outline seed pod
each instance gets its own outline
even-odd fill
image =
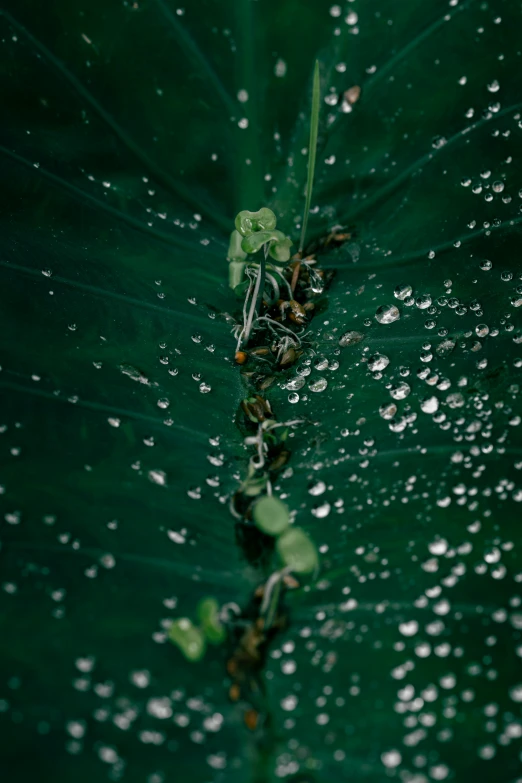
[[[249,419],[255,423],[261,423],[267,419],[273,418],[270,403],[259,395],[241,401],[241,406],[244,412]]]
[[[297,325],[301,326],[305,323],[306,317],[300,315],[293,312],[290,312],[288,316],[289,320],[296,324]]]
[[[343,98],[349,105],[353,105],[359,100],[361,93],[361,89],[359,85],[355,85],[344,91]]]
[[[231,701],[236,702],[239,700],[241,694],[239,685],[237,683],[233,683],[235,684],[232,684],[229,690],[229,697]]]
[[[270,387],[275,381],[276,380],[275,376],[265,376],[261,383],[259,385],[259,389],[260,391],[264,391]]]
[[[248,354],[246,352],[242,351],[237,351],[235,355],[235,362],[240,365],[241,365],[245,364],[248,358]]]
[[[297,317],[306,318],[306,313],[302,305],[294,299],[289,301],[289,305],[292,311]]]
[[[296,358],[296,353],[295,348],[291,347],[284,352],[280,360],[280,364],[282,367],[289,366],[295,362],[297,357]]]
[[[266,356],[270,354],[270,348],[267,346],[261,346],[251,350],[250,353],[253,356],[262,356],[260,357]]]

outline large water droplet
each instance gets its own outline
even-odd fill
[[[416,306],[420,309],[425,309],[429,307],[432,302],[432,297],[428,294],[422,294],[421,296],[417,297],[416,302]]]
[[[343,334],[339,340],[339,346],[344,347],[354,345],[362,341],[366,337],[363,333],[355,331],[348,331]]]
[[[390,395],[394,398],[392,399],[401,400],[405,398],[410,394],[411,388],[406,382],[403,381],[393,386],[390,390]]]
[[[431,414],[435,413],[439,407],[439,399],[435,396],[431,396],[422,400],[420,404],[421,410],[426,413]]]
[[[395,288],[394,293],[395,297],[400,300],[403,300],[412,295],[413,289],[411,285],[407,284],[400,284]]]
[[[328,382],[324,377],[319,377],[309,385],[309,391],[318,393],[323,391],[328,387]]]
[[[297,391],[303,387],[305,383],[305,378],[302,376],[298,376],[288,381],[286,385],[286,389],[290,391]]]
[[[400,317],[400,312],[395,305],[383,305],[377,309],[375,317],[378,322],[382,324],[389,324],[399,319]]]
[[[375,372],[379,372],[385,369],[388,365],[390,361],[388,357],[383,354],[377,353],[368,358],[368,367],[370,371]]]

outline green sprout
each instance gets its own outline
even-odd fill
[[[169,640],[178,647],[188,661],[198,661],[202,659],[206,650],[207,642],[214,645],[222,643],[226,637],[226,630],[221,621],[219,603],[213,598],[205,598],[200,601],[197,608],[197,613],[200,623],[198,627],[188,617],[180,618],[174,621],[170,626],[168,633]]]
[[[259,301],[264,293],[268,270],[268,282],[278,291],[278,284],[271,272],[279,272],[278,267],[283,266],[290,260],[292,240],[282,232],[276,229],[277,219],[273,211],[264,206],[256,212],[243,210],[235,218],[235,230],[231,233],[229,247],[227,256],[229,260],[229,285],[239,293],[243,294],[242,284],[246,273],[250,278],[244,306],[244,322],[238,340],[237,348],[248,342],[257,312]],[[259,263],[247,257],[257,254],[260,250],[264,250]]]

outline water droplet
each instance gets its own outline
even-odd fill
[[[447,403],[450,408],[455,408],[462,407],[465,403],[463,395],[459,392],[456,392],[449,394],[446,400]]]
[[[420,404],[421,410],[426,413],[431,414],[435,413],[439,407],[439,399],[435,396],[431,396],[423,399]]]
[[[169,407],[170,403],[170,401],[166,398],[160,398],[157,402],[158,407],[165,409]]]
[[[399,319],[400,317],[400,312],[395,305],[383,305],[377,309],[375,317],[378,322],[382,324],[389,324]]]
[[[500,85],[498,81],[499,80],[493,80],[492,82],[487,85],[488,92],[495,93],[500,89]]]
[[[484,259],[484,260],[480,262],[480,266],[481,270],[486,271],[487,271],[491,270],[493,265],[491,261],[487,259]]]
[[[411,391],[411,387],[405,382],[400,382],[392,387],[390,390],[390,394],[393,399],[400,400],[405,399],[409,395]]]
[[[480,337],[484,337],[488,335],[489,331],[489,327],[485,324],[480,323],[475,328],[476,335]]]
[[[321,519],[327,517],[330,512],[331,508],[330,503],[326,502],[312,509],[312,514],[317,518]]]
[[[430,295],[428,294],[423,294],[416,299],[416,306],[420,309],[424,309],[428,308],[431,304],[432,303],[432,299]]]
[[[411,285],[405,284],[400,284],[395,288],[394,292],[394,296],[398,299],[402,301],[408,297],[412,295],[413,289]]]
[[[321,377],[316,379],[316,380],[309,384],[309,391],[317,393],[324,391],[328,386],[328,382],[325,378]]]
[[[368,358],[368,367],[370,371],[375,372],[379,372],[383,370],[388,366],[390,361],[388,357],[383,354],[377,353]]]
[[[169,530],[168,529],[167,534],[170,540],[174,542],[174,543],[181,544],[185,543],[186,539],[184,535],[183,535],[179,532],[173,530]]]
[[[400,764],[402,760],[402,756],[398,750],[391,750],[381,754],[381,760],[384,766],[388,768],[395,768]]]
[[[339,346],[344,347],[354,345],[360,342],[365,338],[365,334],[355,331],[348,331],[343,334],[339,340]]]
[[[303,376],[299,376],[294,378],[287,382],[286,389],[290,391],[297,391],[303,387],[305,383],[305,379]]]
[[[201,382],[199,386],[199,391],[202,393],[209,393],[211,390],[211,386],[205,383],[205,382]]]
[[[379,409],[379,413],[382,418],[386,420],[391,420],[396,415],[397,411],[397,406],[393,403],[386,403],[381,405]]]
[[[148,473],[148,477],[150,481],[157,484],[161,486],[166,486],[167,482],[167,477],[165,472],[161,470],[150,470]]]
[[[454,349],[456,345],[456,341],[450,339],[446,339],[441,342],[436,348],[436,353],[440,356],[445,356],[450,354]]]
[[[288,395],[288,401],[293,404],[299,402],[300,396],[295,392],[294,392]]]
[[[435,136],[432,142],[432,147],[436,149],[440,149],[441,148],[447,143],[447,139],[443,136]]]
[[[325,482],[321,481],[317,481],[316,483],[310,486],[308,490],[310,494],[314,496],[318,496],[322,494],[326,491],[326,486]]]
[[[319,371],[322,371],[328,368],[328,359],[323,357],[318,359],[314,365],[315,369]]]

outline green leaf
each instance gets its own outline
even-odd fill
[[[438,780],[510,783],[520,777],[520,610],[521,389],[520,259],[521,189],[520,5],[512,0],[336,3],[263,0],[139,1],[5,0],[0,11],[2,96],[0,248],[1,417],[0,614],[0,765],[25,781],[161,780],[273,783],[281,773],[327,781]],[[233,361],[236,343],[232,329],[243,308],[226,280],[230,233],[239,210],[266,204],[298,247],[310,150],[311,77],[316,59],[321,63],[320,123],[306,241],[322,267],[336,272],[302,338],[304,354],[264,392],[280,422],[299,420],[285,444],[291,459],[272,484],[321,551],[321,576],[284,596],[290,624],[276,634],[266,658],[270,681],[259,672],[259,732],[245,732],[227,695],[226,652],[220,648],[197,667],[166,644],[169,622],[207,596],[246,611],[256,587],[266,581],[271,552],[259,551],[229,511],[229,501],[248,471],[240,401],[251,394]],[[385,324],[375,320],[377,308],[397,306],[400,318]],[[365,338],[342,349],[338,339],[351,330]],[[368,360],[378,354],[390,360],[381,368]],[[413,302],[399,297],[411,286]]]
[[[299,249],[302,254],[304,247],[309,217],[313,189],[317,146],[320,109],[320,78],[319,61],[316,60],[314,69],[312,95],[310,122],[310,134],[308,150],[308,163],[307,180],[305,196],[305,205]]]
[[[282,231],[276,230],[260,230],[255,233],[253,233],[244,238],[242,242],[242,248],[245,253],[256,253],[267,243],[274,244],[285,243],[286,238]]]
[[[265,495],[256,502],[253,507],[253,518],[258,528],[268,535],[277,536],[284,532],[287,528],[289,524],[289,514],[288,507],[281,501],[277,497]]]
[[[237,215],[235,220],[236,230],[244,237],[249,237],[256,232],[271,231],[275,229],[277,224],[277,219],[273,211],[267,208],[262,208],[255,212],[244,210]]]
[[[226,631],[219,618],[219,603],[213,598],[206,598],[199,602],[197,612],[202,628],[207,639],[212,644],[220,644],[226,637]]]
[[[173,622],[169,628],[169,638],[180,650],[189,661],[198,661],[203,658],[205,651],[205,639],[200,629],[194,626],[189,618],[182,618]]]
[[[292,572],[299,574],[310,574],[315,572],[319,566],[319,560],[316,547],[307,534],[300,527],[292,527],[285,532],[277,539],[276,546],[277,550],[284,564],[291,569]]]
[[[269,243],[269,255],[280,264],[284,264],[290,259],[292,242],[290,238],[286,237],[278,241]]]

